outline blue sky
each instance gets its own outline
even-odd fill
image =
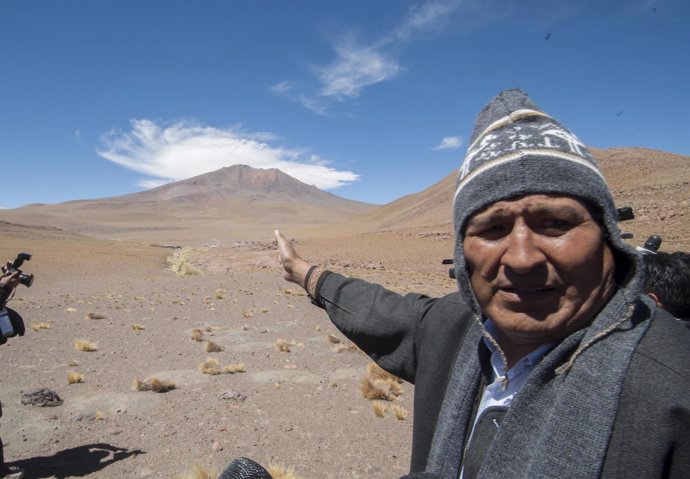
[[[344,197],[381,204],[425,189],[460,166],[475,117],[484,104],[504,88],[521,87],[544,109],[574,131],[585,143],[598,147],[639,146],[690,155],[690,2],[683,0],[572,1],[568,0],[305,1],[77,0],[0,0],[0,158],[3,183],[0,208],[122,195],[239,163],[264,168],[277,167],[303,181]]]

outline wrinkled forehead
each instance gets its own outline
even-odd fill
[[[552,194],[526,194],[499,200],[489,204],[469,215],[462,228],[463,234],[468,224],[492,217],[526,214],[550,214],[571,212],[590,217],[603,227],[603,216],[599,209],[584,200],[570,195]]]

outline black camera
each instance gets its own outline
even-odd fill
[[[0,344],[4,344],[8,338],[18,335],[23,336],[25,331],[24,323],[22,317],[15,311],[4,306],[11,295],[12,289],[0,284],[0,314]],[[28,253],[19,253],[16,258],[6,270],[5,274],[19,273],[19,282],[29,288],[33,284],[34,276],[31,274],[25,274],[19,269],[22,265],[24,261],[30,260],[32,255]]]
[[[27,287],[31,287],[33,283],[34,278],[34,274],[24,274],[19,268],[23,263],[25,261],[30,261],[32,256],[30,253],[25,253],[23,252],[18,254],[16,258],[6,272],[6,273],[10,273],[19,272],[19,282]]]

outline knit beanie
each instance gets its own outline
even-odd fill
[[[638,260],[634,249],[622,241],[617,224],[617,212],[607,184],[595,160],[582,142],[571,132],[543,111],[521,90],[511,89],[502,92],[487,104],[479,114],[467,153],[459,172],[453,207],[456,238],[454,265],[459,288],[467,304],[479,313],[479,306],[472,291],[463,248],[464,230],[467,219],[476,212],[495,202],[530,194],[556,194],[577,198],[596,208],[600,214],[609,244],[616,251],[632,265],[636,265]]]

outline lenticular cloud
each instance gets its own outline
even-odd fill
[[[265,133],[248,133],[235,128],[223,129],[181,121],[162,126],[149,119],[131,120],[132,129],[128,132],[112,131],[102,137],[98,155],[121,166],[143,174],[148,177],[139,182],[139,186],[150,187],[195,176],[229,166],[240,164],[262,169],[277,168],[303,182],[324,189],[334,189],[357,180],[359,176],[351,171],[340,171],[327,167],[323,162],[315,163],[308,161],[314,155],[307,155],[300,151],[279,146],[275,136]]]

